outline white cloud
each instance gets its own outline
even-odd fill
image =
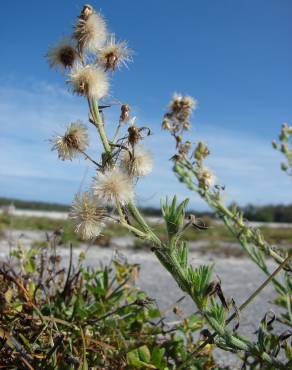
[[[45,83],[32,83],[30,89],[10,86],[0,87],[0,143],[3,153],[0,159],[0,172],[1,178],[0,195],[62,202],[68,203],[81,185],[85,187],[89,182],[93,171],[86,161],[78,160],[69,163],[58,161],[55,153],[50,151],[49,140],[53,134],[63,132],[67,124],[73,120],[80,119],[87,120],[87,108],[84,100],[72,96],[63,88]],[[292,198],[292,189],[290,180],[279,169],[280,158],[272,149],[270,144],[258,137],[250,137],[236,131],[228,131],[205,124],[199,124],[200,131],[192,134],[191,139],[204,139],[210,147],[211,154],[208,165],[216,174],[222,184],[227,185],[228,200],[236,200],[242,204],[249,203],[270,203],[284,202],[289,203]],[[155,166],[153,173],[139,182],[137,200],[141,204],[159,204],[160,196],[178,194],[181,199],[187,196],[192,198],[192,207],[203,207],[202,201],[195,195],[191,194],[177,181],[172,173],[169,159],[173,154],[174,144],[171,138],[156,125],[152,125],[155,135],[144,140],[146,146],[150,148],[154,154]],[[100,149],[100,145],[97,141],[96,134],[92,126],[91,131],[91,140],[94,146]],[[119,112],[115,111],[114,114],[107,112],[108,120],[113,122]],[[92,151],[92,155],[97,157],[99,152]],[[106,128],[112,133],[109,123]],[[82,183],[85,175],[87,179]]]

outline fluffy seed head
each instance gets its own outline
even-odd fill
[[[74,221],[75,227],[75,232],[79,234],[83,239],[87,240],[92,239],[98,236],[104,226],[104,221],[106,216],[105,209],[96,205],[97,201],[96,197],[91,193],[87,192],[76,194],[75,198],[72,204],[69,216]]]
[[[107,169],[104,173],[98,172],[94,179],[92,187],[94,195],[96,195],[100,201],[107,205],[115,205],[116,201],[122,204],[125,204],[133,200],[134,196],[133,184],[130,177],[119,168],[115,167],[112,169]]]
[[[70,124],[63,136],[57,136],[51,140],[53,144],[52,150],[57,150],[58,156],[61,160],[71,160],[86,149],[88,146],[88,134],[86,126],[79,121]]]
[[[76,61],[78,57],[78,55],[72,43],[69,39],[63,38],[65,39],[60,40],[57,44],[49,48],[48,52],[46,56],[48,60],[49,66],[52,68],[57,68],[63,70],[67,68],[71,68]]]
[[[123,65],[127,67],[127,63],[132,61],[131,54],[132,56],[132,52],[127,46],[127,42],[124,41],[120,42],[115,42],[115,35],[112,33],[110,37],[104,46],[99,50],[99,54],[97,59],[97,63],[104,67],[105,71],[111,70],[115,71],[117,67],[119,69]]]
[[[76,39],[77,43],[78,50],[81,54],[85,51],[93,52],[94,53],[98,51],[102,47],[106,40],[107,36],[107,31],[106,24],[104,18],[100,14],[96,13],[90,5],[86,5],[83,9],[77,22],[74,29],[73,37]]]
[[[133,155],[131,155],[129,151],[124,150],[122,156],[121,161],[122,165],[128,172],[130,176],[139,177],[148,175],[152,170],[153,166],[153,162],[151,154],[141,146],[136,146]]]
[[[109,86],[108,79],[106,74],[102,68],[92,65],[88,65],[84,67],[80,64],[75,64],[70,73],[70,79],[69,81],[71,84],[73,92],[77,93],[78,95],[82,95],[90,98],[98,100],[102,98],[108,94]]]

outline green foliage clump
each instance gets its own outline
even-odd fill
[[[199,315],[195,314],[181,319],[173,326],[167,325],[155,303],[142,291],[135,287],[135,281],[139,273],[139,266],[117,258],[108,265],[95,269],[90,269],[83,266],[84,253],[80,255],[77,264],[73,265],[72,252],[69,267],[64,268],[54,239],[45,247],[25,249],[20,246],[11,253],[10,263],[4,263],[0,270],[0,291],[1,305],[0,334],[1,345],[0,350],[0,364],[1,368],[34,369],[118,369],[150,369],[167,370],[174,369],[185,361],[200,339],[194,340],[195,336],[202,328],[203,322]],[[210,347],[195,358],[187,368],[195,370],[216,368]]]

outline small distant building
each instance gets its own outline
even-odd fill
[[[8,205],[1,207],[1,210],[3,214],[8,215],[13,215],[15,213],[16,209],[15,205],[12,203],[9,205]]]

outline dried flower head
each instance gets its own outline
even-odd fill
[[[198,175],[199,185],[205,189],[210,187],[214,185],[216,179],[213,173],[207,168],[203,168],[199,171]]]
[[[70,39],[65,38],[61,40],[57,43],[57,44],[49,48],[47,55],[46,55],[48,60],[49,66],[53,68],[59,68],[59,69],[63,70],[67,68],[71,68],[76,61],[78,57],[78,55],[75,48]]]
[[[136,146],[133,154],[125,150],[122,155],[121,160],[122,165],[128,172],[130,176],[132,176],[139,177],[148,175],[152,170],[153,166],[153,162],[151,154],[141,146]]]
[[[96,52],[102,47],[106,40],[107,36],[107,31],[106,24],[104,18],[100,14],[96,13],[90,5],[85,5],[82,10],[75,27],[73,35],[77,42],[78,51],[82,54],[86,50],[92,52]]]
[[[169,108],[174,112],[187,115],[188,116],[191,114],[192,110],[196,108],[197,104],[196,100],[190,96],[183,96],[179,94],[174,94],[174,95],[170,103]]]
[[[177,94],[175,94],[172,99],[169,105],[169,110],[164,116],[163,120],[162,127],[174,133],[180,132],[184,130],[189,130],[190,126],[190,122],[189,122],[192,111],[196,108],[197,104],[196,100],[189,96],[184,96]]]
[[[120,119],[118,120],[121,122],[127,122],[129,120],[130,116],[130,106],[127,104],[123,104],[121,107]]]
[[[92,239],[98,236],[104,226],[104,222],[106,215],[105,209],[96,205],[97,200],[91,192],[85,192],[76,194],[75,198],[72,204],[69,216],[74,221],[75,225],[75,232],[79,234],[83,239],[87,240]]]
[[[71,84],[73,92],[77,93],[78,95],[82,95],[90,98],[98,100],[102,98],[108,94],[109,86],[108,79],[106,73],[99,67],[92,65],[86,65],[84,68],[80,63],[74,65],[70,73],[70,79],[69,81]]]
[[[143,138],[140,132],[140,129],[133,124],[129,126],[128,131],[128,142],[132,147],[136,145],[139,141],[143,139]]]
[[[99,50],[99,54],[97,60],[100,65],[103,66],[106,71],[110,70],[114,71],[119,68],[123,65],[127,67],[127,63],[131,62],[132,60],[131,56],[132,52],[127,46],[127,42],[124,41],[120,42],[116,42],[114,34],[111,34],[105,45]]]
[[[189,141],[184,142],[186,143],[182,143],[178,145],[178,150],[179,154],[183,157],[186,157],[188,154],[192,146],[192,143]]]
[[[184,96],[176,94],[175,94],[172,99],[169,106],[171,112],[176,121],[181,122],[179,123],[184,124],[188,123],[191,114],[193,110],[194,109],[195,109],[197,105],[197,101],[190,96]]]
[[[56,136],[52,141],[53,145],[52,150],[58,150],[58,157],[62,160],[71,160],[86,149],[88,146],[88,134],[86,126],[79,121],[70,124],[63,136]]]
[[[98,198],[102,202],[107,205],[115,205],[117,201],[118,203],[125,204],[133,200],[134,196],[133,184],[129,175],[124,172],[118,167],[114,167],[113,169],[107,169],[104,173],[98,172],[93,182],[92,188],[94,193]]]

